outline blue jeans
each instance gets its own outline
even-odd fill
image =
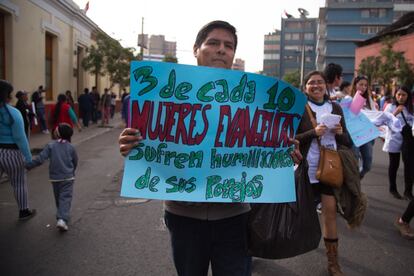
[[[247,276],[251,275],[251,257],[247,256],[247,225],[248,213],[224,219],[212,221],[195,219],[176,215],[165,211],[165,222],[170,232],[174,263],[179,276],[202,276],[207,275],[210,262],[213,276]]]
[[[40,125],[41,131],[44,131],[48,129],[47,124],[45,118],[45,109],[43,108],[38,108],[40,109],[36,109],[36,114],[38,121]]]
[[[73,193],[73,188],[74,180],[65,180],[67,181],[52,182],[57,211],[56,218],[58,219],[62,219],[66,222],[68,222],[70,217],[70,212]]]
[[[372,140],[372,141],[362,145],[358,148],[355,147],[354,150],[356,154],[357,159],[358,161],[360,157],[362,161],[362,169],[360,172],[360,178],[362,179],[366,173],[367,173],[371,170],[373,157],[373,148],[375,141],[376,140]]]

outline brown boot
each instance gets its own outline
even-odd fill
[[[326,249],[326,253],[328,260],[328,269],[329,275],[334,276],[344,276],[344,275],[338,263],[338,239],[328,239],[324,238],[325,245]]]

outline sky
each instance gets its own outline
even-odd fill
[[[206,1],[182,0],[81,0],[73,0],[82,10],[89,1],[89,9],[86,15],[111,37],[119,40],[124,47],[135,47],[138,51],[137,39],[142,27],[141,21],[144,16],[144,33],[151,35],[165,35],[167,41],[177,41],[177,57],[179,63],[195,65],[196,61],[192,53],[192,49],[198,30],[207,23],[213,20],[223,20],[227,21],[236,27],[238,36],[238,45],[235,57],[245,60],[245,71],[250,72],[257,72],[263,69],[263,53],[264,35],[272,32],[276,29],[280,30],[281,20],[285,10],[295,17],[299,17],[298,8],[305,8],[309,13],[309,18],[318,17],[320,7],[324,6],[326,0],[290,0],[286,1],[276,0],[257,0],[253,1],[237,0],[210,0]]]

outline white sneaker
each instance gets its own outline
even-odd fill
[[[49,132],[46,128],[46,130],[43,130],[42,133],[47,134],[49,134]]]
[[[58,219],[56,226],[60,231],[68,231],[68,227],[66,223],[63,219]]]
[[[322,204],[321,202],[319,203],[318,203],[317,207],[316,205],[316,210],[318,214],[322,214]]]

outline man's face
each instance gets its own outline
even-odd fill
[[[213,29],[208,35],[201,45],[200,47],[194,46],[194,55],[197,59],[197,64],[202,66],[206,66],[220,68],[231,69],[235,53],[235,43],[233,35],[228,31],[224,29]]]
[[[334,82],[334,86],[336,87],[338,87],[342,84],[343,78],[343,76],[341,75],[337,76],[336,77]]]

